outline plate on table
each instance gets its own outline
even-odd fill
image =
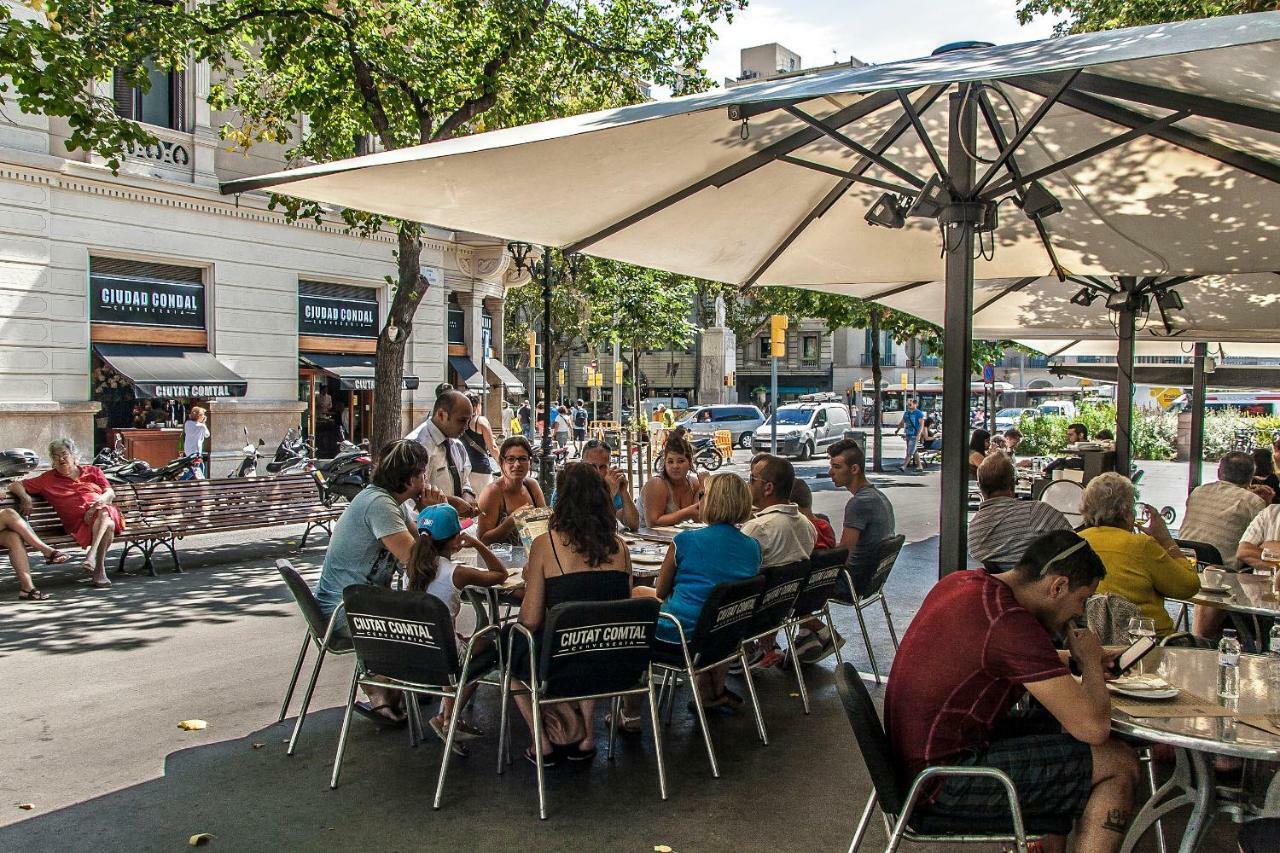
[[[1226,595],[1232,593],[1232,588],[1229,586],[1215,586],[1202,584],[1199,591],[1203,594],[1216,595]]]
[[[665,554],[658,554],[647,552],[643,552],[631,551],[631,559],[633,564],[646,565],[661,565],[665,557]]]
[[[685,520],[673,526],[679,529],[683,529],[688,530],[705,528],[707,526],[705,523],[690,521],[692,520]]]
[[[1107,686],[1110,691],[1132,698],[1151,700],[1155,700],[1175,698],[1180,691],[1162,678],[1155,676],[1143,676],[1139,675],[1126,677],[1107,682]]]

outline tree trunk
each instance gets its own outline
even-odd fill
[[[388,443],[402,437],[406,431],[402,424],[402,394],[405,349],[412,332],[414,317],[428,284],[421,272],[421,241],[417,224],[401,222],[397,234],[398,281],[388,313],[388,320],[378,337],[374,389],[374,423],[372,447],[375,453]]]
[[[871,314],[871,353],[873,388],[873,472],[883,472],[882,447],[882,423],[883,401],[881,384],[880,313],[874,310]]]

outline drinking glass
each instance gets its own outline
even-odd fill
[[[1138,642],[1141,638],[1146,637],[1154,639],[1156,635],[1154,620],[1150,618],[1140,617],[1131,617],[1127,626],[1128,636],[1131,644]],[[1139,662],[1136,669],[1139,675],[1142,673],[1143,664]]]

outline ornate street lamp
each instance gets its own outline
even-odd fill
[[[565,264],[557,270],[551,259],[551,247],[543,246],[539,257],[533,259],[534,247],[531,243],[517,241],[508,243],[508,249],[518,272],[526,272],[542,281],[543,324],[544,412],[544,419],[539,468],[539,480],[544,490],[554,487],[554,469],[551,456],[551,412],[552,362],[549,344],[549,335],[551,324],[551,300],[553,284],[574,280],[580,268],[581,257],[577,253],[564,256]],[[531,387],[530,392],[536,412],[536,389]]]

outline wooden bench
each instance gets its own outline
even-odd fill
[[[157,547],[169,550],[175,572],[182,571],[176,548],[177,540],[192,535],[243,530],[290,524],[307,524],[300,544],[303,548],[310,533],[316,526],[332,533],[332,524],[345,507],[326,506],[316,481],[311,473],[270,477],[112,484],[127,529],[115,539],[123,544],[117,571],[123,571],[126,557],[133,548],[141,552],[147,573],[157,576],[152,558]],[[76,544],[63,528],[57,514],[42,498],[34,498],[30,522],[34,531],[53,547]],[[12,499],[0,502],[0,508],[13,505]]]
[[[158,545],[173,538],[169,528],[150,523],[138,505],[138,501],[131,489],[117,485],[113,488],[116,493],[115,504],[120,511],[126,525],[126,530],[116,537],[116,541],[124,544],[126,552],[130,546],[143,548],[145,559],[144,567],[154,575],[154,569],[151,564],[151,554]],[[43,497],[32,496],[32,510],[26,521],[44,542],[57,549],[80,548],[75,539],[66,532],[56,511]],[[10,508],[17,510],[17,502],[6,493],[0,501],[0,509]],[[122,551],[119,567],[123,567],[124,555]],[[143,546],[154,541],[149,547]]]

